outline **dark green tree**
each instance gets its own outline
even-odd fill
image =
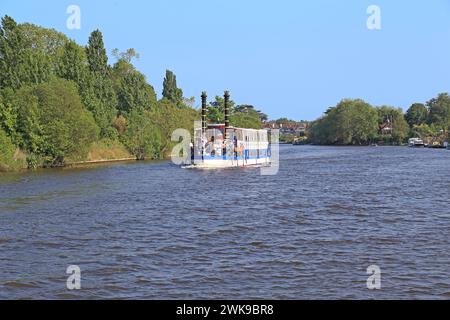
[[[418,103],[414,103],[407,111],[405,115],[405,119],[410,127],[412,128],[416,125],[418,125],[425,124],[427,120],[428,116],[428,110],[424,104]]]
[[[174,143],[171,140],[171,136],[174,130],[181,128],[188,130],[189,132],[193,132],[194,126],[194,121],[198,120],[201,114],[196,110],[192,108],[184,106],[179,107],[167,99],[161,99],[154,108],[150,110],[149,116],[153,124],[159,128],[161,132],[161,149],[162,155],[168,155],[169,152]]]
[[[148,111],[134,109],[127,114],[127,126],[125,131],[121,138],[122,142],[132,154],[136,156],[137,160],[152,159],[159,159],[162,157],[161,148],[162,141],[160,128],[151,122]]]
[[[313,123],[309,130],[309,135],[312,142],[316,144],[341,144],[345,145],[354,144],[360,145],[370,143],[376,137],[378,130],[378,118],[377,111],[369,104],[361,100],[351,100],[347,99],[341,101],[337,106],[329,109],[323,117]]]
[[[382,106],[377,108],[379,120],[378,120],[380,125],[384,123],[389,123],[393,131],[390,134],[390,142],[397,144],[403,143],[408,136],[410,129],[408,124],[405,119],[402,109],[389,106]],[[389,139],[384,139],[387,140],[389,143]]]
[[[433,124],[441,128],[441,129],[448,130],[450,123],[450,96],[446,93],[440,93],[437,98],[434,98],[427,102],[427,105],[429,109],[429,113],[428,122],[429,124]]]
[[[93,114],[95,119],[101,130],[101,136],[108,138],[115,138],[117,132],[112,126],[114,120],[117,114],[117,97],[113,87],[106,51],[104,47],[102,32],[96,30],[91,33],[86,51],[88,64],[91,71],[88,80],[88,85],[89,91],[83,94],[86,106]]]
[[[143,74],[137,71],[131,63],[126,59],[119,59],[119,61],[114,65],[112,75],[115,89],[118,99],[118,110],[122,113],[127,113],[133,110],[142,110],[147,109],[147,110],[156,105],[156,94],[152,86],[148,84]]]
[[[183,91],[179,88],[177,87],[177,83],[176,76],[172,71],[168,70],[166,70],[166,75],[163,82],[163,93],[162,91],[163,98],[167,99],[176,105],[179,106],[182,104],[183,100]]]
[[[19,169],[23,167],[24,165],[23,161],[19,160],[20,159],[15,159],[15,155],[17,148],[12,142],[9,136],[0,128],[0,172],[5,171],[10,171]]]
[[[98,29],[94,31],[90,35],[86,49],[87,57],[89,65],[91,71],[105,77],[109,76],[109,69],[108,60],[105,47],[104,48],[103,35]]]
[[[51,166],[63,164],[68,159],[79,160],[84,159],[91,143],[97,140],[99,130],[89,112],[84,109],[78,94],[78,89],[74,83],[66,80],[54,78],[47,82],[36,86],[24,87],[19,90],[14,103],[19,107],[18,130],[22,135],[22,147],[33,157],[41,159],[46,164]]]
[[[17,89],[26,84],[35,84],[47,81],[53,72],[52,57],[43,48],[44,39],[38,43],[34,41],[40,37],[40,28],[30,25],[18,25],[10,16],[5,16],[2,20],[0,31],[0,88],[10,88]],[[47,30],[48,33],[55,32]]]

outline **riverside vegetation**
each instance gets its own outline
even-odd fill
[[[177,127],[192,131],[194,121],[200,118],[199,108],[194,108],[195,98],[184,98],[182,89],[178,88],[175,74],[168,69],[164,78],[162,97],[158,99],[154,89],[131,62],[140,56],[133,48],[124,52],[114,49],[111,54],[116,60],[115,64],[109,65],[102,34],[98,29],[92,32],[86,46],[79,45],[60,32],[27,23],[17,24],[9,15],[1,19],[0,34],[0,172],[27,168],[62,166],[71,162],[123,159],[161,159],[168,155],[173,145],[171,134]],[[333,145],[365,145],[373,143],[402,144],[409,137],[417,136],[431,143],[441,143],[448,138],[450,123],[450,95],[442,93],[425,104],[415,103],[404,114],[402,109],[389,106],[374,107],[362,100],[345,99],[335,106],[328,109],[322,117],[308,125],[306,143]],[[230,100],[231,114],[231,124],[238,127],[259,128],[268,120],[266,115],[251,105],[238,105]],[[224,122],[223,98],[217,96],[208,105],[208,122]],[[279,119],[280,124],[288,119]]]
[[[199,110],[193,107],[195,98],[184,98],[182,89],[178,88],[176,77],[173,72],[167,70],[163,85],[162,98],[158,100],[154,89],[131,62],[139,56],[133,48],[124,52],[114,49],[111,55],[117,60],[113,65],[109,64],[102,34],[99,30],[92,31],[87,46],[79,45],[60,32],[27,23],[17,24],[9,15],[1,19],[0,34],[0,172],[27,168],[62,166],[69,162],[80,162],[90,160],[118,159],[133,157],[137,159],[160,159],[165,157],[172,148],[171,133],[178,128],[193,130],[194,121],[200,118]],[[258,128],[267,117],[250,105],[237,105],[232,101],[232,125]],[[223,113],[221,97],[217,97],[209,104],[211,121],[220,121]]]
[[[374,107],[362,100],[358,99],[354,100],[348,99],[343,100],[336,106],[328,109],[323,116],[311,124],[308,133],[309,141],[315,144],[334,145],[366,145],[372,143],[397,144],[404,144],[408,137],[419,137],[430,143],[442,143],[449,138],[448,134],[450,127],[450,96],[446,93],[442,93],[425,104],[415,103],[404,114],[402,109],[389,106]]]

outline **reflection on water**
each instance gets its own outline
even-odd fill
[[[94,299],[99,298],[179,298],[186,299],[209,298],[284,298],[288,299],[365,298],[448,298],[450,294],[450,210],[449,193],[450,151],[401,148],[303,147],[281,146],[280,173],[275,176],[259,176],[259,169],[239,169],[215,171],[183,170],[169,163],[133,163],[60,170],[49,170],[0,176],[0,298]],[[374,263],[382,269],[382,290],[373,292],[366,289],[366,268]],[[82,291],[66,290],[66,267],[75,264],[81,267]]]

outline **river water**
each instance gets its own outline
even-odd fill
[[[217,299],[450,299],[450,152],[446,150],[413,149],[404,147],[344,147],[280,146],[280,172],[274,176],[260,176],[260,169],[236,169],[216,171],[185,170],[166,162],[144,162],[96,166],[79,169],[62,169],[0,175],[0,299],[200,299],[204,298]],[[81,270],[81,290],[69,291],[66,287],[68,265],[78,265]],[[381,270],[381,290],[367,290],[367,267],[377,265]]]

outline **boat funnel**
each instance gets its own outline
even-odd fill
[[[203,91],[201,96],[202,102],[202,133],[204,134],[206,131],[207,125],[206,121],[207,111],[207,93],[204,91]]]
[[[229,91],[225,91],[224,96],[224,103],[225,121],[225,128],[224,137],[226,140],[227,136],[227,129],[229,129],[230,125],[230,113],[229,104],[230,96]]]

